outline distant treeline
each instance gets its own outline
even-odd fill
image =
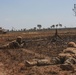
[[[14,30],[7,30],[10,32],[33,32],[36,31],[34,32],[39,31],[53,31],[57,29],[58,31],[62,31],[66,32],[64,31],[72,32],[76,32],[76,27],[74,28],[49,28],[37,29],[32,28],[30,29],[26,29]]]

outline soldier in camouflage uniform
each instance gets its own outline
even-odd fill
[[[63,50],[64,51],[57,56],[59,57],[56,57],[53,59],[53,63],[56,64],[64,64],[61,66],[62,68],[67,66],[72,66],[72,64],[76,64],[76,44],[74,42],[70,42],[69,41],[68,46],[67,48]],[[64,67],[62,67],[62,66],[63,66]]]
[[[61,64],[60,67],[62,68],[66,68],[70,70],[74,69],[73,68],[72,64],[76,64],[76,44],[73,42],[69,42],[68,45],[69,46],[65,49],[64,49],[62,53],[59,53],[58,57],[53,58],[49,59],[48,57],[48,59],[46,58],[42,59],[38,60],[40,59],[32,60],[32,62],[28,61],[26,61],[27,65],[31,66],[34,65],[55,65],[53,64],[57,65],[55,64]]]
[[[4,48],[2,49],[9,48],[21,48],[25,45],[24,44],[22,41],[22,37],[20,36],[18,36],[17,39],[11,42],[10,43],[0,47],[0,49]]]

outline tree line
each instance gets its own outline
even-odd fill
[[[11,32],[16,31],[37,31],[48,30],[53,29],[57,28],[55,29],[60,28],[62,27],[62,23],[61,25],[60,23],[55,25],[54,24],[47,28],[42,28],[42,25],[41,24],[37,24],[37,27],[34,27],[29,29],[23,28],[25,29],[16,30],[14,27],[10,30],[7,31],[13,31]]]

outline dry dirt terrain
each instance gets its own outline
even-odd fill
[[[67,43],[70,41],[75,41],[76,43],[76,36],[75,32],[74,34],[59,33],[59,36],[62,38],[58,38],[58,36],[56,41],[52,41],[54,33],[52,33],[49,31],[46,32],[12,32],[5,34],[1,34],[0,37],[0,46],[4,45],[8,43],[17,38],[17,36],[22,36],[23,39],[21,40],[25,41],[25,45],[24,48],[14,49],[0,49],[0,75],[76,75],[76,71],[70,70],[62,70],[62,67],[61,69],[60,64],[58,65],[45,65],[43,66],[44,65],[40,66],[27,66],[26,61],[26,60],[39,59],[45,58],[49,58],[52,59],[50,58],[55,57],[67,47]],[[76,65],[74,65],[75,70],[76,69]]]

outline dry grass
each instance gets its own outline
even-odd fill
[[[44,66],[39,66],[27,67],[25,61],[28,60],[34,59],[38,59],[42,58],[42,56],[50,58],[56,56],[61,52],[62,52],[63,49],[66,48],[66,42],[67,44],[70,40],[75,41],[76,41],[76,35],[74,30],[73,33],[75,34],[67,34],[68,31],[60,31],[62,32],[58,31],[58,32],[62,39],[64,39],[64,41],[62,42],[51,42],[52,36],[54,35],[55,31],[47,31],[43,32],[44,31],[40,32],[12,32],[5,34],[0,34],[0,45],[2,45],[8,43],[13,40],[17,38],[17,36],[22,36],[23,39],[34,40],[27,43],[27,46],[24,47],[24,49],[8,49],[0,50],[0,63],[1,61],[4,65],[5,69],[8,74],[6,75],[76,75],[76,73],[71,71],[65,71],[60,68],[60,65],[56,65]],[[45,40],[39,40],[41,39],[47,39]],[[72,33],[71,31],[70,33]]]

